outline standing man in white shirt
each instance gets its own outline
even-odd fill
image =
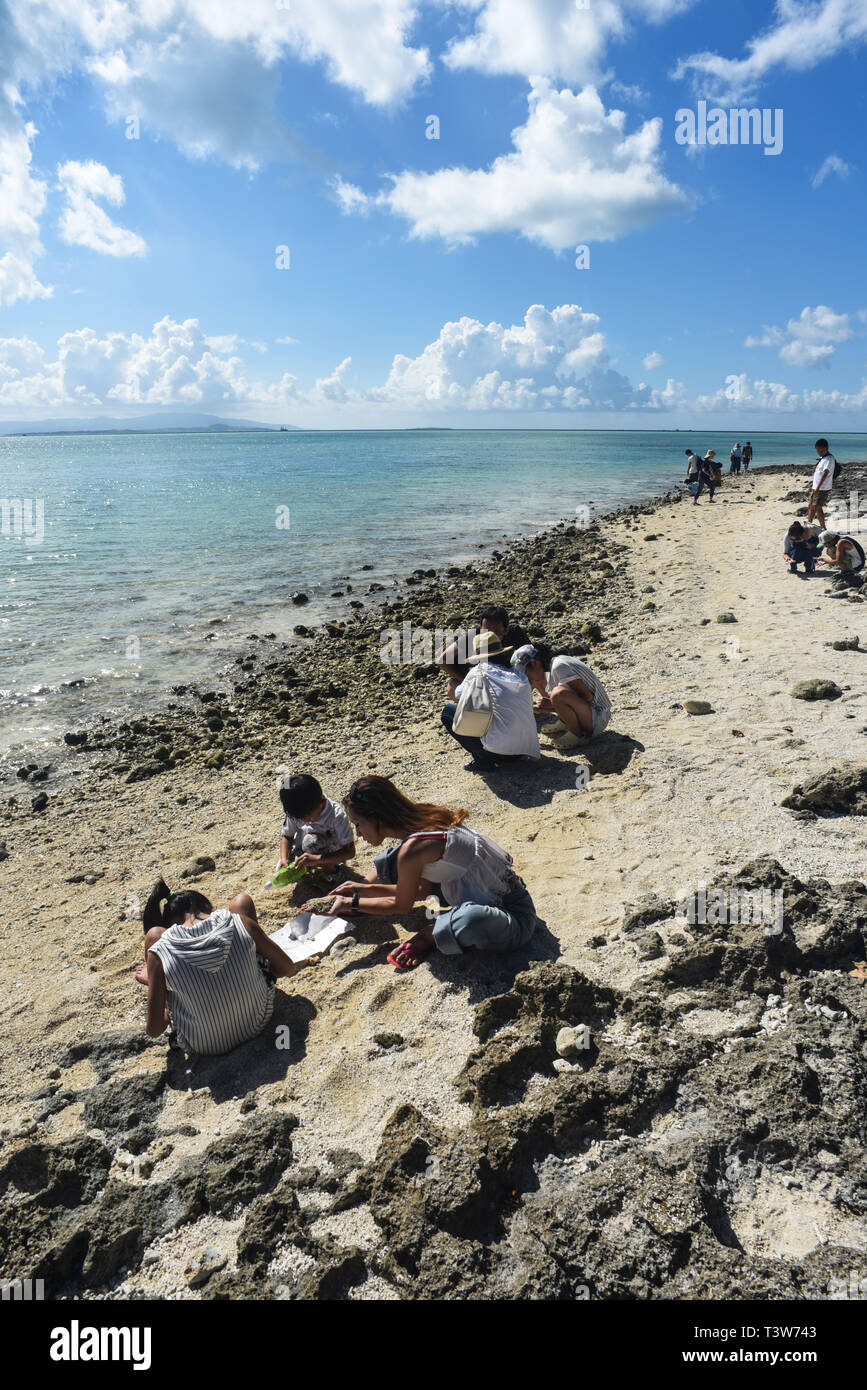
[[[536,759],[541,757],[531,688],[527,677],[508,666],[498,664],[498,658],[507,658],[514,648],[503,646],[495,634],[485,631],[474,638],[474,654],[468,658],[468,665],[484,663],[483,671],[491,698],[492,716],[488,730],[480,737],[470,737],[454,731],[452,727],[458,704],[449,700],[441,711],[441,720],[447,730],[472,756],[472,761],[465,765],[465,770],[479,772],[525,757]],[[463,687],[462,682],[455,692],[459,700]]]
[[[823,531],[826,526],[824,507],[830,497],[834,479],[836,460],[829,450],[828,441],[824,438],[816,441],[815,447],[818,457],[811,486],[811,495],[807,518],[808,526],[815,517]]]

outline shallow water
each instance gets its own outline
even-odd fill
[[[340,613],[374,581],[388,586],[411,569],[464,559],[504,536],[531,533],[584,507],[586,516],[663,492],[683,475],[684,447],[716,448],[726,467],[732,437],[706,432],[462,431],[458,430],[69,436],[0,438],[0,505],[5,500],[0,538],[0,752],[41,742],[99,715],[149,704],[177,682],[202,679],[226,661],[243,635],[257,630],[288,638],[295,624],[319,621],[326,611]],[[755,465],[814,461],[811,435],[754,435]],[[833,441],[840,458],[866,456],[867,436],[847,436]],[[303,609],[288,601],[296,589],[312,596]]]

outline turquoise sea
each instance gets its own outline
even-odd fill
[[[163,697],[175,683],[201,679],[225,664],[246,634],[271,632],[288,639],[295,624],[342,612],[374,582],[390,587],[405,572],[468,557],[508,535],[532,533],[587,506],[596,513],[665,491],[684,474],[684,448],[716,449],[725,466],[734,437],[713,432],[412,430],[0,437],[0,754],[54,738],[62,730]],[[814,463],[813,435],[753,434],[754,467],[784,462]],[[836,436],[831,444],[840,459],[867,457],[867,435]],[[288,601],[296,589],[312,595],[305,609]],[[331,598],[349,582],[355,592]]]

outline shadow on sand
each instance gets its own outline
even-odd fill
[[[593,741],[569,754],[543,755],[538,764],[529,762],[493,769],[480,774],[495,795],[517,807],[530,807],[550,804],[556,791],[576,788],[582,775],[578,769],[589,767],[591,781],[595,776],[621,775],[636,753],[644,752],[644,745],[632,738],[612,731],[607,731]]]
[[[214,1102],[218,1104],[254,1093],[259,1088],[285,1079],[290,1069],[306,1056],[306,1041],[310,1024],[317,1011],[311,1001],[302,994],[276,988],[273,1017],[259,1035],[222,1056],[186,1056],[180,1048],[172,1047],[168,1050],[166,1066],[168,1087],[176,1091],[192,1091],[207,1087]]]

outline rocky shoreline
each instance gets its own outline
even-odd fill
[[[334,722],[397,717],[429,693],[432,680],[439,696],[442,676],[433,661],[402,660],[397,666],[382,662],[383,632],[401,633],[405,622],[431,633],[474,625],[477,611],[488,602],[504,602],[531,634],[573,654],[585,655],[603,638],[599,620],[574,622],[573,609],[586,605],[603,620],[613,622],[620,591],[615,563],[605,549],[605,523],[621,515],[636,523],[678,497],[672,493],[621,509],[584,527],[573,521],[562,521],[531,539],[517,538],[470,563],[437,569],[418,569],[402,577],[397,595],[379,598],[380,584],[367,607],[354,599],[351,617],[329,620],[315,628],[297,623],[294,643],[275,641],[273,635],[250,633],[242,651],[206,685],[174,685],[164,708],[132,720],[101,720],[98,725],[68,730],[47,763],[33,763],[25,755],[10,761],[10,788],[23,781],[13,802],[26,809],[29,789],[39,784],[28,805],[38,812],[46,807],[46,783],[110,775],[130,784],[162,775],[194,760],[216,771],[259,747],[278,730],[292,730],[293,741],[311,729]]]
[[[867,887],[857,874],[867,804],[860,649],[843,617],[863,626],[860,584],[799,585],[778,573],[778,536],[753,618],[737,560],[804,498],[805,471],[779,468],[723,485],[721,518],[737,540],[705,596],[708,568],[718,559],[717,512],[687,509],[672,497],[629,508],[583,530],[565,523],[473,565],[414,575],[398,595],[290,648],[254,641],[213,688],[177,692],[175,708],[116,728],[105,724],[68,748],[80,776],[26,780],[1,813],[5,880],[0,1189],[1,1279],[45,1278],[48,1298],[171,1299],[838,1299],[867,1296],[867,1183],[862,1173],[867,1089]],[[224,1058],[190,1058],[145,1037],[129,970],[140,940],[135,908],[152,867],[191,877],[215,901],[265,868],[277,830],[271,775],[280,762],[312,768],[335,796],[355,767],[395,774],[411,793],[460,803],[513,849],[542,918],[531,947],[514,957],[437,962],[407,979],[380,968],[398,923],[368,924],[329,958],[279,989],[274,1023],[292,1034],[286,1051],[260,1037]],[[431,663],[382,664],[383,630],[460,627],[487,601],[503,601],[533,635],[591,658],[616,696],[617,728],[592,753],[590,791],[576,791],[575,760],[546,758],[533,774],[503,776],[494,788],[472,786],[436,720],[443,682]],[[685,867],[727,911],[685,916],[678,894]],[[732,906],[757,893],[779,894],[780,921]],[[837,695],[799,700],[795,678],[834,684]],[[786,685],[786,652],[799,640],[805,655]],[[269,929],[285,916],[288,902],[264,900]],[[867,484],[867,468],[850,465],[846,488]],[[815,652],[801,636],[809,613]],[[742,648],[729,666],[731,631]]]

